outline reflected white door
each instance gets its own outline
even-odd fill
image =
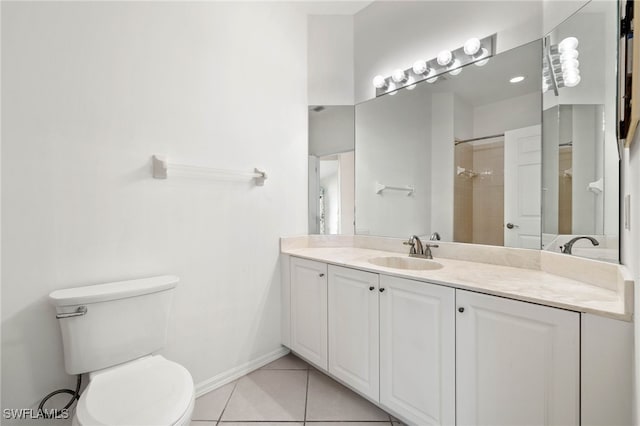
[[[504,244],[508,247],[514,247],[536,249],[541,249],[541,125],[536,125],[528,127],[505,132],[504,155]]]

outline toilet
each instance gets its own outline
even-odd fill
[[[193,379],[186,368],[156,353],[165,346],[169,315],[173,293],[179,281],[176,276],[160,276],[148,278],[58,290],[48,296],[55,307],[61,330],[64,350],[65,370],[72,375],[88,373],[89,382],[79,398],[73,419],[73,425],[83,426],[106,425],[116,426],[120,425],[181,426],[190,424],[195,398]]]

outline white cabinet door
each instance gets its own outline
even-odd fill
[[[291,349],[320,368],[327,370],[327,265],[323,263],[292,257],[290,262],[291,280]]]
[[[329,372],[363,394],[375,401],[379,401],[379,352],[378,295],[378,274],[329,265]]]
[[[580,364],[579,341],[579,314],[563,310],[460,290],[456,290],[456,364],[457,424],[466,426],[477,425],[505,426],[524,425],[577,425],[579,421],[579,370]]]
[[[380,311],[380,400],[382,405],[416,425],[453,425],[455,420],[455,314],[454,289],[410,280],[381,275],[380,283]]]

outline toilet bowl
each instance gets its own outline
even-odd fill
[[[195,399],[193,379],[186,368],[157,354],[165,345],[172,297],[179,280],[176,276],[155,277],[59,290],[52,292],[49,297],[56,310],[62,336],[66,371],[70,374],[89,374],[89,382],[78,401],[72,423],[79,426],[189,426]]]
[[[73,424],[79,426],[113,425],[150,426],[178,426],[189,425],[195,399],[193,382],[190,374],[183,366],[157,355],[143,358],[97,372],[91,373],[89,383],[79,399],[74,418]]]

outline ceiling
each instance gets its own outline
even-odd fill
[[[371,4],[374,0],[368,1],[328,0],[326,1],[323,0],[317,1],[304,2],[307,9],[307,13],[311,15],[354,15]]]

